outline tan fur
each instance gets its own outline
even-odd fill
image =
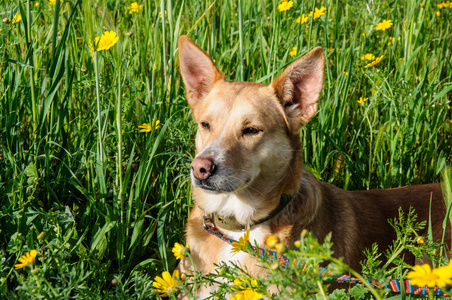
[[[378,243],[381,251],[386,249],[396,237],[387,220],[398,216],[398,207],[406,211],[413,205],[420,220],[428,220],[430,199],[432,199],[432,220],[434,238],[439,240],[442,234],[442,224],[445,214],[440,184],[432,184],[381,190],[357,191],[346,191],[326,183],[319,182],[302,167],[301,145],[298,131],[315,115],[324,77],[324,56],[322,48],[316,48],[292,64],[269,85],[244,82],[227,82],[209,57],[187,37],[182,36],[179,41],[181,72],[186,88],[187,98],[195,120],[199,125],[196,140],[197,155],[192,164],[193,193],[196,205],[191,211],[187,225],[187,243],[190,247],[196,269],[205,273],[214,272],[214,264],[223,261],[238,261],[254,275],[263,273],[252,257],[242,254],[230,257],[228,244],[205,231],[202,224],[203,210],[226,217],[233,216],[243,224],[250,224],[269,215],[278,205],[282,193],[293,195],[291,202],[275,217],[252,228],[249,237],[263,247],[269,235],[278,235],[282,242],[291,248],[303,229],[309,230],[321,241],[331,231],[335,256],[340,257],[355,270],[361,270],[359,262],[364,259],[363,250],[371,247],[372,243]],[[184,272],[191,272],[192,268],[189,259],[181,260],[179,268]],[[215,287],[202,287],[199,293],[200,298],[206,296]],[[224,235],[237,239],[243,232],[222,231]],[[450,245],[450,228],[448,228],[446,245]],[[406,257],[408,263],[414,264],[413,257]]]

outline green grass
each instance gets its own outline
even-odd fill
[[[384,188],[438,181],[442,170],[452,159],[452,115],[450,107],[452,84],[451,26],[452,8],[437,9],[438,2],[400,1],[369,2],[359,1],[295,2],[293,8],[284,12],[277,11],[278,1],[198,1],[144,1],[142,11],[130,15],[127,8],[132,1],[106,0],[63,1],[50,6],[47,1],[0,1],[0,16],[11,20],[19,12],[23,20],[15,24],[3,21],[0,25],[0,231],[0,294],[10,298],[59,297],[143,298],[152,297],[151,280],[163,270],[175,268],[176,262],[170,251],[175,241],[183,242],[184,222],[193,203],[190,193],[189,167],[194,151],[193,142],[195,127],[188,109],[178,67],[177,42],[180,35],[186,34],[211,56],[228,79],[270,83],[287,65],[316,46],[334,50],[327,52],[325,85],[317,117],[302,130],[305,164],[318,178],[348,189]],[[106,30],[114,30],[120,39],[112,48],[93,55],[93,40]],[[35,270],[14,268],[17,259],[32,249],[39,250]],[[323,5],[327,7],[326,15],[302,25],[295,22],[298,17]],[[384,57],[379,65],[370,68],[359,58],[366,53]],[[159,120],[161,127],[146,133],[138,133],[138,125]],[[391,19],[395,25],[385,31],[376,31],[374,26],[384,19]],[[296,57],[288,55],[292,47],[297,47]],[[356,103],[361,97],[369,99],[362,104]],[[390,37],[395,37],[394,44],[388,45]]]

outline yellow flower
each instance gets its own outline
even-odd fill
[[[368,53],[366,54],[362,56],[361,55],[361,60],[373,60],[375,59],[375,55],[371,54],[372,53]]]
[[[437,6],[438,9],[442,9],[443,7],[443,3],[439,4]]]
[[[143,5],[138,5],[138,3],[137,2],[133,2],[129,7],[126,8],[129,10],[129,14],[136,13],[137,13],[141,10],[143,9]]]
[[[330,53],[334,51],[336,49],[332,48],[327,48],[327,52]]]
[[[357,102],[360,104],[362,104],[369,99],[367,98],[360,97],[360,98]]]
[[[20,263],[15,265],[15,268],[18,269],[26,267],[30,264],[34,264],[37,254],[37,250],[30,250],[32,251],[28,252],[24,255],[18,259]]]
[[[383,21],[379,23],[376,25],[376,29],[377,31],[381,30],[384,31],[387,29],[388,29],[393,26],[392,20],[383,20]]]
[[[437,17],[440,17],[441,15],[440,11],[437,11],[436,13]]]
[[[179,279],[179,270],[174,270],[172,277],[171,274],[167,271],[162,272],[162,277],[158,276],[155,277],[153,282],[152,285],[155,291],[160,294],[161,297],[171,297],[172,295],[176,295],[176,294],[179,290],[178,283],[177,279]]]
[[[95,45],[97,45],[97,51],[107,50],[109,49],[116,44],[119,39],[120,38],[116,36],[116,32],[112,31],[105,31],[104,34],[103,33],[101,37],[96,37],[95,40]]]
[[[49,0],[49,5],[56,5],[56,0]]]
[[[277,8],[280,12],[289,10],[289,9],[293,7],[293,1],[282,0],[280,4],[279,4]]]
[[[270,248],[274,248],[279,242],[279,238],[277,236],[273,236],[273,235],[269,237],[268,237],[266,241],[267,246]]]
[[[425,7],[423,3],[420,3],[420,7],[423,8]]]
[[[315,8],[314,15],[314,19],[320,18],[321,16],[325,15],[326,8],[327,7],[323,6],[319,9]]]
[[[293,47],[289,53],[290,56],[295,56],[297,53],[297,47]]]
[[[348,72],[344,71],[343,72],[343,73],[346,77],[348,74]]]
[[[139,132],[151,132],[153,128],[155,130],[156,130],[160,128],[160,122],[158,119],[157,121],[153,121],[150,123],[143,123],[143,124],[138,126],[139,130]]]
[[[301,25],[305,23],[309,20],[309,17],[305,16],[305,14],[302,14],[302,16],[297,18],[295,22],[298,23],[302,24]]]
[[[449,265],[433,269],[427,264],[414,266],[413,271],[408,272],[407,278],[410,279],[410,283],[414,285],[432,287],[438,286],[443,288],[447,285],[452,284],[452,266],[450,262]]]
[[[232,242],[232,247],[231,254],[232,256],[236,254],[242,250],[247,244],[249,240],[249,229],[247,229],[246,232],[243,237],[240,237],[238,242]]]
[[[262,299],[262,294],[255,291],[254,289],[249,288],[239,292],[238,294],[234,295],[229,299],[231,300],[255,300]]]
[[[451,4],[448,0],[447,2],[443,2],[443,4],[442,2],[443,8],[452,7],[452,2]]]
[[[378,65],[384,56],[385,55],[382,55],[372,62],[366,65],[364,68],[367,68],[372,67]]]
[[[311,10],[310,13],[309,12],[308,16],[311,17],[313,16],[313,12]]]
[[[19,22],[23,19],[22,18],[20,13],[16,13],[13,18],[12,20],[12,24],[14,24]]]
[[[176,242],[172,250],[173,253],[177,260],[178,259],[182,259],[188,255],[189,253],[189,245],[185,246],[181,244]]]

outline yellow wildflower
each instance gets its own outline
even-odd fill
[[[343,73],[346,77],[348,74],[348,72],[344,71],[343,72]]]
[[[243,237],[240,237],[238,242],[232,242],[232,246],[231,255],[233,256],[242,250],[247,244],[249,240],[249,229],[247,229],[246,232]]]
[[[143,5],[138,5],[138,3],[137,2],[133,2],[129,7],[126,8],[129,10],[129,14],[136,13],[137,13],[141,10],[143,9]]]
[[[262,299],[262,294],[254,290],[254,289],[249,288],[242,291],[241,291],[237,294],[233,295],[230,299],[231,300],[255,300]]]
[[[449,1],[445,2],[442,3],[443,7],[443,8],[452,7],[452,3]]]
[[[427,264],[414,266],[413,271],[408,272],[407,278],[410,279],[410,283],[414,285],[432,287],[438,286],[443,288],[448,285],[452,284],[452,266],[449,262],[449,265],[437,268],[431,269],[430,265]]]
[[[311,17],[313,16],[313,12],[311,10],[310,13],[309,12],[308,16]]]
[[[172,277],[171,274],[167,271],[162,272],[162,277],[158,276],[155,277],[153,282],[152,285],[155,291],[160,294],[161,297],[170,297],[174,295],[176,295],[179,290],[178,283],[177,279],[179,279],[179,270],[174,270]]]
[[[173,246],[172,251],[176,259],[182,259],[188,255],[189,253],[189,245],[185,246],[181,244],[176,242],[174,248]]]
[[[289,9],[293,7],[293,1],[282,0],[280,4],[279,4],[277,8],[280,12],[289,10]]]
[[[360,104],[362,104],[369,99],[367,98],[360,97],[360,98],[357,102]]]
[[[293,47],[289,53],[290,56],[295,56],[297,53],[297,47]]]
[[[385,55],[382,55],[372,62],[366,65],[364,68],[367,68],[372,67],[378,65],[384,56]]]
[[[52,5],[56,5],[56,0],[49,0],[49,3],[47,4]]]
[[[379,31],[379,30],[386,31],[384,30],[388,29],[393,26],[392,20],[383,20],[383,21],[377,24],[376,26],[376,30]]]
[[[330,53],[334,51],[336,49],[332,48],[327,48],[327,52]]]
[[[119,38],[114,31],[105,31],[104,34],[103,33],[101,37],[96,37],[95,39],[95,43],[97,46],[97,51],[107,50],[109,49],[116,44],[119,39]]]
[[[326,8],[327,7],[323,6],[319,9],[315,8],[314,15],[314,19],[320,18],[321,16],[325,15]]]
[[[302,16],[297,18],[295,22],[298,23],[302,24],[301,25],[305,23],[309,20],[309,17],[305,16],[305,14],[302,14]]]
[[[420,3],[420,7],[423,8],[425,7],[423,3]]]
[[[441,15],[440,11],[437,11],[436,13],[437,17],[440,17]]]
[[[23,19],[22,18],[20,13],[16,13],[13,18],[12,20],[12,24],[14,24],[19,22]]]
[[[437,5],[438,10],[439,9],[442,9],[443,8],[443,4],[441,3]]]
[[[18,269],[26,267],[30,264],[34,264],[37,254],[37,250],[34,250],[34,249],[29,252],[28,252],[17,260],[21,263],[15,265],[15,268]]]
[[[361,60],[373,60],[375,59],[375,55],[371,54],[372,53],[368,53],[366,54],[362,56],[361,55]]]
[[[139,132],[151,132],[153,128],[155,130],[160,128],[160,122],[159,120],[149,123],[143,123],[143,124],[138,126],[139,130]]]
[[[277,236],[273,236],[273,235],[269,237],[268,237],[266,241],[267,246],[270,248],[274,248],[279,242],[279,238]]]

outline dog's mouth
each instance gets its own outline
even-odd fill
[[[234,181],[219,175],[214,175],[204,180],[199,180],[201,179],[195,178],[192,174],[191,178],[192,180],[192,184],[196,187],[200,188],[204,191],[217,194],[220,193],[229,193],[234,192],[240,189],[243,185],[238,184]],[[244,181],[245,185],[251,180]]]
[[[194,186],[200,188],[205,191],[213,193],[233,192],[236,189],[229,186],[224,186],[217,183],[213,177],[209,178],[205,180],[200,180],[192,176],[192,182]]]

